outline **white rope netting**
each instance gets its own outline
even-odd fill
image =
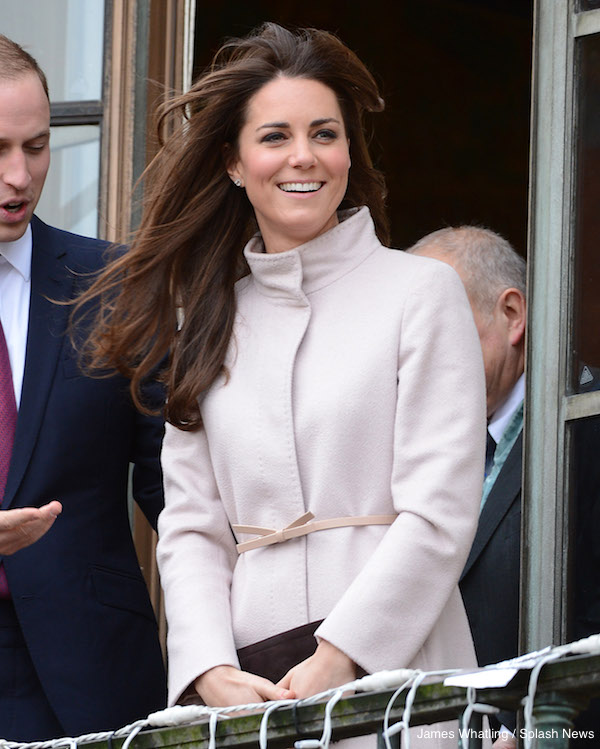
[[[473,713],[490,714],[497,712],[497,708],[476,701],[476,687],[467,683],[470,676],[482,687],[481,676],[499,669],[531,669],[527,696],[523,700],[525,736],[525,749],[530,749],[534,723],[533,709],[540,672],[546,664],[568,656],[585,654],[600,655],[600,633],[572,643],[553,647],[470,672],[455,670],[425,672],[420,670],[402,669],[378,672],[304,699],[254,703],[224,707],[211,707],[200,705],[175,706],[151,714],[144,720],[140,720],[116,730],[84,734],[75,738],[71,737],[24,743],[0,739],[0,749],[78,749],[80,744],[125,739],[121,749],[128,749],[134,738],[143,730],[148,729],[181,726],[209,722],[209,749],[216,749],[216,733],[218,720],[227,718],[236,713],[263,712],[259,732],[259,749],[267,749],[268,721],[273,712],[284,707],[311,705],[326,701],[323,730],[320,739],[301,739],[295,742],[296,749],[328,749],[332,733],[332,712],[338,701],[347,693],[395,690],[387,704],[383,719],[383,737],[387,749],[391,749],[390,737],[402,733],[403,747],[410,749],[409,729],[413,703],[419,687],[426,679],[438,680],[459,674],[462,681],[467,688],[467,705],[461,720],[463,731],[467,731]],[[389,722],[394,703],[404,690],[408,690],[401,720],[389,726]]]

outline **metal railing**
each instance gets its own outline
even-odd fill
[[[570,738],[577,735],[573,722],[579,712],[586,708],[591,697],[600,695],[600,655],[564,656],[543,666],[538,676],[531,718],[528,725],[519,722],[516,733],[519,744],[538,749],[567,749]],[[192,724],[141,731],[128,744],[128,739],[115,737],[110,740],[77,742],[89,749],[121,749],[124,743],[136,749],[241,749],[258,747],[263,711],[240,715],[219,717],[211,727],[208,719]],[[509,711],[519,711],[531,687],[531,669],[526,668],[518,671],[505,687],[480,689],[445,686],[442,680],[420,685],[416,691],[411,709],[410,724],[413,728],[439,722],[460,719],[467,707],[474,701]],[[389,726],[402,720],[407,694],[406,689],[389,705],[395,690],[386,690],[356,694],[339,700],[331,712],[331,741],[368,734],[381,733],[385,711],[389,707]],[[268,716],[266,743],[270,749],[285,749],[293,746],[296,740],[321,739],[325,717],[327,699],[317,704],[281,705]],[[480,716],[467,726],[448,724],[460,747],[471,749],[479,745],[487,729],[481,727]],[[590,737],[589,748],[600,746],[600,737]]]

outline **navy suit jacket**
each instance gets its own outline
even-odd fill
[[[460,580],[460,587],[472,631],[478,662],[481,666],[515,657],[518,653],[520,546],[522,461],[522,435],[521,431],[491,489],[480,516],[475,538]]]
[[[34,217],[30,315],[22,395],[3,507],[38,506],[57,498],[64,509],[48,533],[37,543],[3,559],[21,628],[45,693],[67,735],[75,736],[91,731],[117,728],[165,706],[165,676],[154,614],[132,542],[127,503],[129,465],[133,462],[133,496],[154,526],[163,502],[159,457],[163,428],[161,419],[140,415],[133,407],[124,377],[114,376],[98,380],[83,376],[66,330],[70,308],[51,301],[71,299],[86,282],[86,275],[102,266],[106,244],[52,228]]]

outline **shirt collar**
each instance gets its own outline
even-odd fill
[[[0,243],[0,256],[17,270],[23,278],[25,282],[29,282],[31,277],[32,239],[32,234],[31,225],[29,224],[24,234],[18,239],[12,242]]]
[[[523,373],[516,382],[510,394],[506,400],[497,410],[492,416],[488,425],[488,431],[498,444],[507,426],[513,415],[524,399],[525,383],[525,375]]]

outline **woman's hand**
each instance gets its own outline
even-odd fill
[[[274,684],[267,679],[241,670],[229,665],[220,665],[210,669],[195,680],[194,685],[196,691],[206,705],[210,706],[219,707],[250,704],[273,700],[291,699],[296,696],[286,688]]]
[[[495,740],[493,744],[492,749],[516,749],[516,737],[508,732],[501,732],[499,737]]]
[[[340,650],[325,640],[321,640],[314,654],[294,667],[278,682],[277,686],[289,690],[293,693],[294,698],[301,699],[350,682],[356,678],[356,664]]]

